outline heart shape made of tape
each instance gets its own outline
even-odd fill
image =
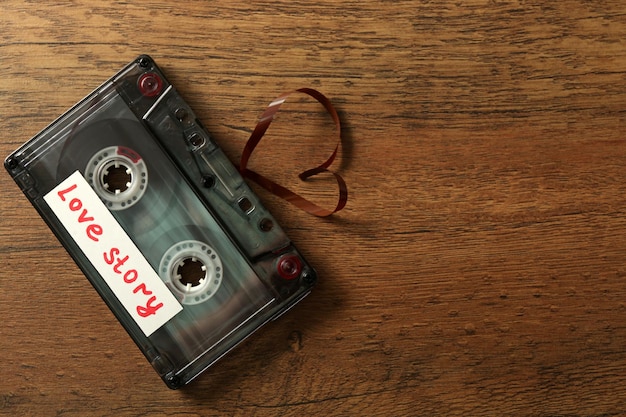
[[[247,142],[243,150],[239,165],[239,170],[242,176],[255,182],[270,192],[311,214],[322,217],[328,216],[339,211],[344,208],[347,202],[348,194],[347,185],[342,177],[329,169],[337,157],[341,144],[341,126],[339,117],[334,107],[328,98],[318,91],[310,88],[302,88],[288,92],[283,93],[268,105]],[[247,168],[251,155],[265,134],[284,102],[294,93],[302,93],[310,96],[319,102],[332,117],[337,134],[337,139],[334,150],[328,159],[318,166],[301,172],[298,176],[303,181],[323,173],[331,174],[336,181],[339,191],[336,206],[332,209],[323,208],[289,189],[280,185],[260,174]]]

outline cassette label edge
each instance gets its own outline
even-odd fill
[[[176,298],[168,289],[124,230],[107,209],[79,171],[75,172],[44,196],[45,201],[70,234],[74,240],[145,335],[149,336],[179,313],[183,308]]]

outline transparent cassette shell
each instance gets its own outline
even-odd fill
[[[6,159],[5,167],[62,243],[170,389],[186,384],[265,323],[279,316],[309,293],[316,280],[316,274],[200,123],[193,112],[149,56],[140,56]],[[80,172],[156,273],[182,306],[182,310],[151,334],[146,335],[123,306],[98,269],[84,254],[74,238],[43,198],[75,171]]]

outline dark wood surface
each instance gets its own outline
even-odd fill
[[[1,174],[0,239],[0,348],[4,372],[0,382],[0,414],[10,416],[218,416],[392,416],[427,415],[613,416],[626,414],[626,146],[626,7],[622,1],[337,1],[43,2],[3,1],[0,16],[0,155],[8,154],[141,52],[152,54],[234,161],[265,106],[282,91],[311,86],[327,94],[342,114],[344,142],[339,169],[351,188],[348,208],[329,220],[311,217],[257,188],[261,196],[321,275],[319,286],[301,305],[262,330],[184,390],[168,390],[6,173]],[[317,107],[295,99],[281,115],[250,166],[322,203],[333,202],[327,183],[299,184],[295,174],[328,153],[333,143],[320,139],[332,130]]]

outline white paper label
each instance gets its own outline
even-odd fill
[[[160,278],[133,242],[80,173],[76,171],[46,195],[44,199],[89,260],[98,271],[118,299],[138,325],[146,336],[150,335],[182,310],[182,306]]]

